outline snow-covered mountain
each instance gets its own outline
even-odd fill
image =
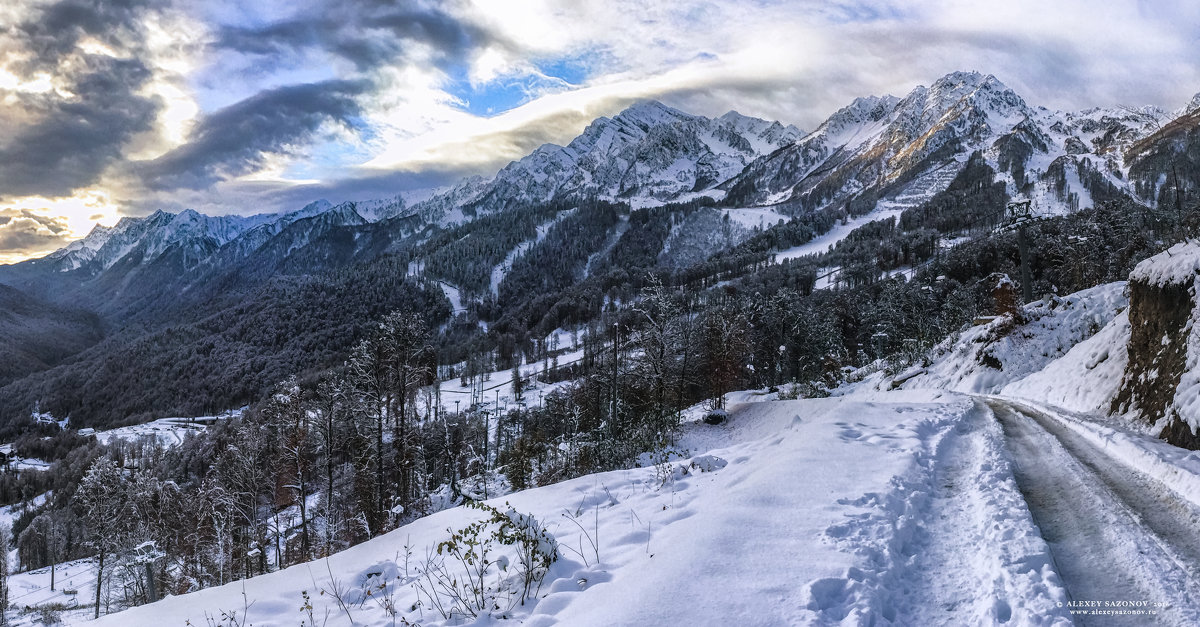
[[[201,259],[251,229],[278,221],[281,217],[268,214],[248,216],[208,216],[189,209],[176,214],[159,211],[144,218],[123,218],[113,227],[98,225],[85,237],[31,264],[48,265],[58,272],[66,272],[80,269],[94,275],[110,268],[120,260],[135,251],[145,260],[151,260],[173,246],[185,247]],[[315,203],[301,210],[318,213],[328,207]]]
[[[1094,108],[1078,112],[1053,111],[1031,105],[995,77],[974,72],[955,72],[942,77],[929,87],[919,86],[902,99],[890,96],[858,98],[793,145],[751,163],[738,177],[721,186],[729,192],[729,201],[749,205],[790,204],[793,212],[837,206],[865,197],[893,202],[919,189],[923,199],[944,188],[970,153],[980,151],[1006,184],[1010,195],[1031,197],[1041,213],[1055,213],[1090,204],[1091,181],[1102,180],[1116,188],[1138,195],[1128,179],[1131,152],[1139,141],[1159,131],[1173,116],[1155,107],[1124,107]],[[1195,111],[1199,98],[1182,111]]]
[[[797,128],[729,112],[716,120],[688,114],[650,100],[632,106],[616,116],[598,118],[566,146],[545,144],[523,159],[510,163],[482,188],[472,183],[476,195],[472,204],[484,210],[498,210],[520,203],[541,202],[572,195],[628,200],[635,204],[659,204],[700,194],[739,172],[752,160],[793,142],[801,133]]]
[[[120,265],[121,282],[105,284],[106,289],[135,281],[129,273],[169,254],[172,270],[215,272],[249,262],[273,268],[318,241],[325,247],[315,258],[344,260],[396,249],[400,242],[429,227],[443,228],[468,222],[480,216],[549,201],[582,198],[624,201],[636,208],[708,196],[731,208],[765,208],[781,218],[829,208],[866,219],[897,216],[948,188],[972,153],[979,151],[1012,197],[1029,197],[1041,213],[1060,213],[1093,204],[1093,188],[1100,186],[1105,194],[1124,193],[1149,205],[1194,184],[1191,167],[1172,170],[1173,178],[1164,178],[1165,165],[1200,122],[1200,94],[1175,117],[1159,108],[1110,107],[1066,113],[1033,106],[995,77],[974,72],[954,72],[903,96],[867,96],[856,99],[806,135],[792,126],[730,112],[716,118],[691,115],[653,101],[637,103],[615,116],[598,118],[566,146],[546,144],[487,179],[476,175],[444,188],[406,191],[381,199],[333,203],[321,199],[289,214],[211,217],[189,210],[176,214],[161,212],[142,218],[124,218],[114,227],[96,227],[90,235],[48,256],[0,270],[0,281],[37,292],[38,276],[59,275],[86,283]],[[373,231],[370,238],[331,244],[326,237],[336,231]],[[160,281],[171,277],[165,270],[153,275]]]
[[[1178,112],[1177,117],[1195,112],[1200,109],[1200,93],[1196,93],[1189,103],[1181,110]]]
[[[317,234],[333,226],[351,227],[403,217],[444,226],[468,220],[464,210],[474,214],[575,195],[627,200],[639,204],[659,204],[703,192],[741,171],[751,160],[792,142],[802,134],[797,128],[729,112],[717,119],[689,115],[653,101],[636,104],[613,118],[599,118],[567,146],[544,145],[525,158],[508,164],[492,180],[472,176],[451,187],[408,191],[389,198],[335,204],[320,199],[294,212],[248,216],[207,216],[190,209],[176,214],[160,211],[142,218],[124,217],[113,227],[98,226],[86,237],[27,265],[41,271],[78,272],[87,277],[102,273],[127,257],[135,264],[149,264],[170,249],[185,256],[187,266],[199,265],[229,244],[237,253],[222,257],[244,258],[292,225],[303,221]],[[293,228],[291,250],[303,245],[316,234],[297,236]]]
[[[842,203],[870,188],[886,195],[902,191],[887,186],[922,171],[933,171],[948,163],[963,162],[972,151],[991,148],[998,140],[1016,133],[1037,152],[1046,152],[1045,132],[1031,121],[1036,114],[1019,95],[995,78],[974,72],[956,72],[937,80],[931,87],[918,86],[902,99],[891,96],[859,98],[791,146],[750,165],[738,178],[723,186],[740,200],[757,204],[798,200],[807,210]]]

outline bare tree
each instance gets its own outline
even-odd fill
[[[243,577],[266,571],[266,553],[267,527],[263,509],[268,500],[274,486],[274,474],[267,465],[273,456],[270,450],[270,436],[255,422],[247,417],[233,428],[233,440],[218,458],[215,465],[219,483],[224,488],[232,514],[234,548],[240,549]],[[251,569],[251,556],[257,556],[257,569]],[[255,547],[258,552],[253,554]]]
[[[660,440],[671,432],[676,416],[669,396],[676,388],[676,380],[682,376],[681,368],[686,334],[684,326],[689,321],[682,315],[679,305],[656,278],[650,285],[642,290],[642,300],[633,308],[640,316],[640,324],[634,334],[634,344],[638,349],[633,356],[634,373],[637,379],[648,383],[651,389],[652,408],[648,423],[646,435]]]
[[[303,401],[301,390],[295,379],[291,378],[282,385],[282,391],[273,396],[263,411],[268,422],[277,436],[280,456],[280,473],[284,483],[283,487],[290,493],[292,503],[299,508],[300,537],[300,555],[297,561],[306,561],[310,556],[309,513],[307,507],[307,497],[313,483],[312,474],[317,445],[310,413]]]
[[[705,316],[703,326],[704,355],[708,382],[713,395],[713,406],[719,409],[725,406],[725,394],[730,391],[743,373],[748,346],[746,331],[747,324],[741,313],[728,307],[710,309]]]

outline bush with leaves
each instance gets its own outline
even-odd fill
[[[435,555],[430,555],[421,579],[416,582],[418,591],[425,595],[434,609],[447,619],[467,616],[474,617],[495,612],[504,613],[538,593],[550,568],[559,557],[558,542],[534,516],[518,512],[510,507],[503,511],[482,502],[470,502],[466,506],[483,511],[488,516],[457,530],[449,529],[450,538],[438,544]],[[515,552],[515,563],[508,553],[506,547]]]

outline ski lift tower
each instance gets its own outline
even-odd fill
[[[1027,237],[1025,227],[1042,219],[1032,213],[1032,201],[1028,199],[1019,199],[1008,203],[1006,209],[1005,220],[1001,226],[1001,230],[1016,230],[1018,235],[1018,245],[1021,262],[1021,274],[1022,302],[1026,304],[1033,300],[1032,286]]]

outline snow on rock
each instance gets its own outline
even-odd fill
[[[1130,310],[1131,332],[1128,349],[1129,362],[1112,410],[1134,421],[1152,425],[1171,444],[1191,449],[1200,448],[1200,327],[1200,308],[1197,303],[1197,289],[1200,285],[1200,243],[1183,242],[1138,264],[1130,276],[1131,305]]]
[[[1200,305],[1195,299],[1200,293],[1200,275],[1194,279],[1192,292],[1193,302],[1192,315],[1185,328],[1188,333],[1186,348],[1186,359],[1183,371],[1175,391],[1172,406],[1172,414],[1180,419],[1189,427],[1194,440],[1200,429]]]
[[[1164,252],[1149,258],[1137,264],[1130,276],[1130,280],[1155,286],[1174,285],[1190,286],[1200,273],[1200,242],[1189,241],[1176,244]]]
[[[900,391],[883,396],[734,403],[725,425],[686,424],[680,444],[694,456],[643,468],[595,474],[489,501],[495,507],[532,515],[553,534],[562,555],[549,572],[538,596],[502,614],[526,626],[641,624],[920,624],[930,617],[906,600],[923,593],[944,617],[948,606],[960,623],[1068,624],[1062,602],[1067,598],[1051,568],[1048,551],[1019,498],[995,428],[980,425],[985,406],[953,393]],[[381,626],[406,621],[428,625],[495,624],[493,619],[444,619],[416,589],[425,561],[449,532],[484,516],[478,509],[459,507],[434,514],[324,560],[136,608],[101,619],[98,624],[132,627],[205,622],[205,616],[233,610],[246,625],[292,625],[302,620],[302,593],[307,591],[316,617],[329,616],[330,623]],[[975,491],[970,510],[953,511],[942,477],[955,472],[955,485]],[[948,541],[970,544],[971,551],[938,549]],[[369,588],[372,601],[354,603]],[[340,589],[345,607],[332,597]]]

